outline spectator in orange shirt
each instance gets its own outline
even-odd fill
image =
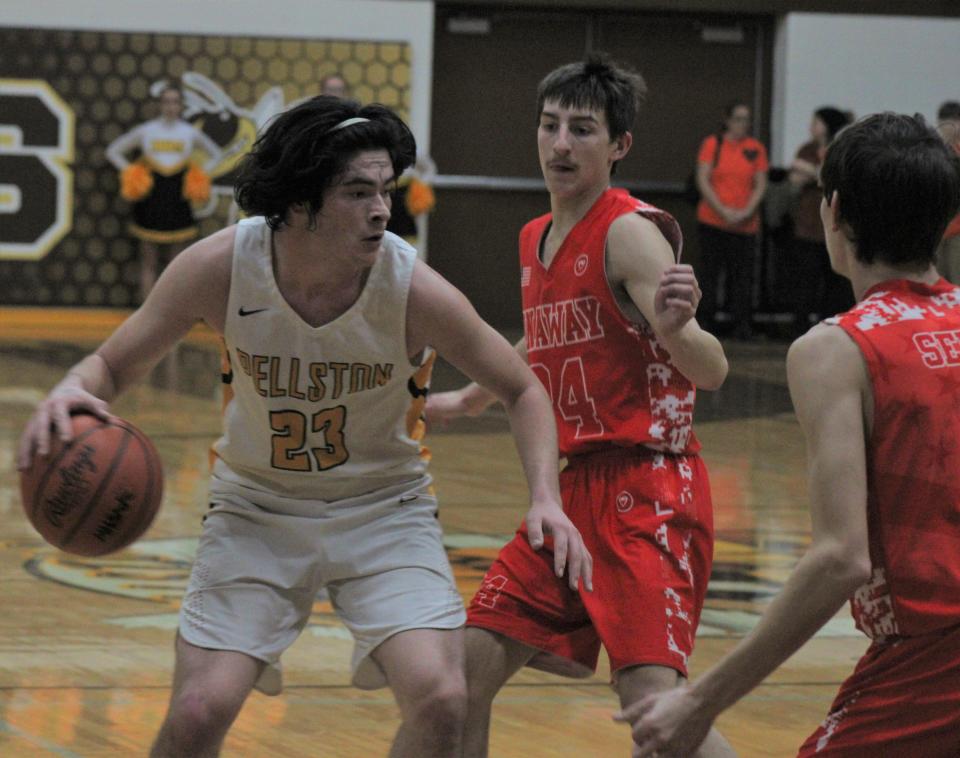
[[[745,338],[751,337],[753,266],[759,228],[759,215],[757,211],[767,187],[768,158],[765,146],[750,135],[751,109],[747,104],[737,102],[725,108],[723,130],[718,134],[709,136],[702,142],[698,155],[696,179],[701,198],[697,210],[700,246],[700,270],[697,275],[704,291],[697,315],[706,329],[715,330],[718,284],[722,272],[725,276],[724,297],[725,310],[732,316],[734,337]]]
[[[960,284],[960,213],[949,223],[937,252],[937,268],[940,274],[953,284]],[[938,113],[938,130],[946,142],[960,155],[960,101],[946,101],[940,107]]]

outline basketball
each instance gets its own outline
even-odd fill
[[[131,544],[149,528],[160,506],[163,486],[162,464],[154,445],[141,431],[128,422],[118,419],[108,422],[89,414],[72,415],[73,440],[65,445],[58,436],[52,436],[50,454],[45,458],[35,456],[31,468],[20,472],[22,503],[29,521],[48,543],[68,553],[83,556],[99,556],[117,551]]]

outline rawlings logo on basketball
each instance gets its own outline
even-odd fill
[[[114,508],[110,511],[96,530],[94,536],[102,542],[111,536],[117,529],[122,522],[125,514],[130,508],[131,504],[135,497],[135,493],[124,489],[115,496],[116,504]]]
[[[85,494],[89,487],[89,480],[86,474],[95,474],[98,468],[92,459],[96,449],[89,445],[83,445],[79,450],[77,457],[68,465],[58,469],[60,483],[55,493],[46,502],[45,515],[49,522],[56,527],[62,527],[64,519],[77,504],[85,499]]]
[[[52,545],[73,555],[98,556],[113,553],[131,544],[148,529],[162,501],[163,479],[162,463],[152,442],[137,428],[121,419],[104,420],[86,413],[71,416],[73,441],[65,443],[57,434],[51,439],[49,455],[35,458],[30,466],[20,472],[21,497],[25,514],[39,534]]]

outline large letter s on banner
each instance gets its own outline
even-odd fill
[[[49,85],[41,80],[0,79],[0,259],[42,259],[72,227],[73,207],[73,173],[69,165],[74,159],[74,112]]]

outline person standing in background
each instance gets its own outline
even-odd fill
[[[325,75],[321,80],[320,94],[343,98],[349,97],[349,87],[345,79],[341,74],[336,72]]]
[[[937,251],[937,267],[941,275],[953,284],[960,284],[960,211],[949,224]],[[960,101],[945,101],[938,110],[938,130],[946,143],[951,146],[956,153],[960,156]]]
[[[182,118],[183,96],[181,89],[174,84],[164,84],[158,95],[160,117],[141,124],[112,141],[106,150],[106,158],[121,174],[121,194],[124,199],[133,203],[129,232],[140,241],[140,296],[143,301],[156,282],[160,269],[160,245],[169,246],[168,261],[177,255],[184,244],[198,236],[191,203],[207,201],[210,194],[210,172],[221,160],[222,152],[219,146],[207,135]],[[208,157],[202,169],[190,160],[196,147],[202,149]],[[140,156],[132,162],[127,157],[133,150],[139,150]]]
[[[743,339],[751,338],[753,268],[760,223],[758,209],[767,188],[768,157],[765,146],[749,134],[752,110],[745,103],[735,102],[725,108],[723,129],[720,133],[708,136],[701,144],[697,160],[696,183],[701,195],[697,210],[699,226],[700,260],[698,276],[703,292],[697,317],[708,331],[716,331],[717,292],[721,273],[725,275],[724,296],[725,308],[733,318],[733,336]]]
[[[796,306],[794,327],[796,336],[803,334],[810,327],[810,315],[815,312],[820,319],[835,315],[850,308],[855,303],[850,283],[831,268],[819,211],[822,194],[818,186],[820,169],[828,146],[839,131],[850,123],[850,115],[834,107],[826,106],[814,111],[810,126],[810,140],[799,148],[790,167],[788,179],[796,195],[796,202],[792,210],[793,234],[791,249],[793,260],[792,270],[796,272],[795,286]]]

